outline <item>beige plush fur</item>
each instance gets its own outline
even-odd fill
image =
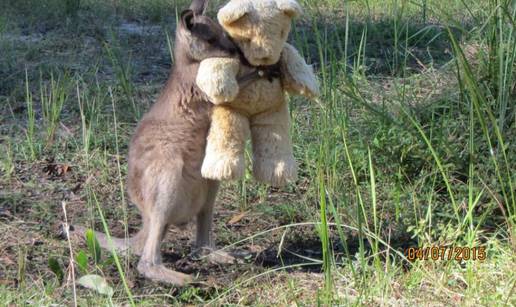
[[[271,82],[266,79],[260,79],[243,88],[239,88],[237,79],[255,69],[241,64],[240,59],[216,58],[205,59],[201,62],[196,80],[197,86],[217,105],[213,108],[212,121],[207,141],[206,155],[201,170],[203,177],[211,179],[222,180],[236,179],[244,175],[244,148],[246,139],[251,135],[253,150],[253,172],[256,179],[276,186],[280,186],[297,178],[297,166],[292,153],[292,147],[289,132],[289,114],[284,91],[312,98],[319,94],[317,81],[312,69],[304,60],[294,47],[286,43],[292,19],[301,13],[301,8],[295,0],[232,0],[217,13],[219,22],[239,47],[251,65],[271,65],[280,62],[281,76]]]
[[[215,58],[209,59],[203,64],[206,72],[202,71],[197,74],[196,81],[197,85],[204,89],[205,92],[212,93],[211,98],[211,102],[215,104],[219,104],[232,101],[236,98],[239,90],[238,81],[233,77],[238,73],[240,66],[240,62],[233,58]],[[214,82],[211,80],[225,80],[225,83],[218,82]]]
[[[294,47],[287,43],[286,42],[282,54],[281,69],[283,73],[282,75],[284,90],[293,94],[299,94],[311,98],[315,98],[319,93],[318,85],[313,73],[312,67],[307,65],[298,52]]]

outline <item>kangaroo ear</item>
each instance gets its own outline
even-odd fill
[[[189,9],[182,11],[180,18],[182,26],[187,29],[190,30],[192,29],[193,23],[194,12],[190,9]]]
[[[224,26],[228,26],[236,22],[242,18],[248,13],[250,12],[251,7],[248,1],[232,1],[227,4],[219,10],[217,16],[219,23]]]
[[[204,14],[207,7],[209,1],[207,0],[193,0],[189,8],[191,10],[197,15],[202,15]]]
[[[277,0],[277,4],[278,8],[291,18],[295,18],[302,14],[302,9],[300,5],[294,0]]]

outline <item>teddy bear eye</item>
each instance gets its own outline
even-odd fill
[[[233,27],[243,27],[246,22],[247,21],[249,16],[248,13],[244,13],[242,16],[238,17],[238,19],[232,21],[230,24]]]
[[[239,18],[238,19],[237,21],[242,21],[248,18],[249,14],[247,12],[245,13]]]
[[[250,43],[251,41],[251,39],[246,37],[244,37],[240,40],[245,43]]]

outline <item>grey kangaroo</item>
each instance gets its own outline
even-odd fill
[[[184,11],[177,26],[174,55],[175,63],[165,87],[157,101],[139,123],[133,136],[129,148],[127,189],[131,202],[137,205],[141,213],[143,225],[139,232],[129,239],[113,238],[112,243],[118,251],[130,251],[141,256],[137,267],[138,271],[147,278],[180,286],[191,281],[191,276],[165,268],[162,263],[160,248],[164,235],[170,225],[183,226],[195,216],[197,221],[196,238],[196,247],[202,250],[213,251],[212,228],[213,207],[220,182],[205,179],[201,177],[201,167],[205,151],[207,133],[209,128],[211,104],[194,83],[200,60],[210,57],[238,56],[238,50],[219,25],[211,19],[203,15],[206,5],[205,0],[194,0],[189,9]],[[111,248],[106,236],[97,232],[97,237],[102,247]],[[214,254],[224,260],[231,260],[231,256],[219,252]],[[74,231],[84,231],[84,227],[76,226]],[[247,80],[240,83],[244,86],[253,80]]]

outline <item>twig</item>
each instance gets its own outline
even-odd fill
[[[63,227],[65,232],[68,243],[70,258],[69,266],[71,269],[70,274],[71,272],[71,275],[73,290],[74,306],[77,307],[77,302],[76,289],[75,278],[74,267],[73,252],[70,238],[68,221],[67,219],[66,202],[62,200],[62,207],[64,214],[64,223]]]

